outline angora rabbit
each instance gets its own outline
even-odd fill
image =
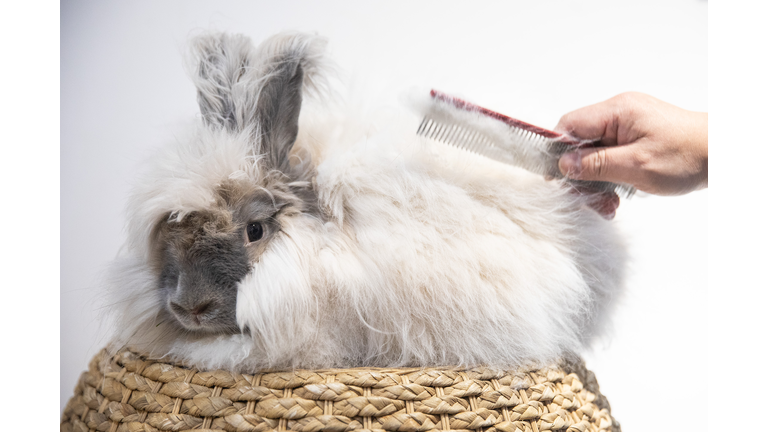
[[[211,33],[193,40],[192,61],[202,119],[189,136],[155,157],[128,202],[128,241],[110,269],[109,283],[115,321],[114,347],[130,346],[139,351],[203,368],[252,369],[256,368],[475,365],[505,366],[548,362],[583,348],[596,334],[622,285],[624,252],[611,225],[586,206],[586,198],[572,193],[562,184],[415,136],[419,116],[405,109],[380,125],[347,104],[330,102],[324,78],[323,39],[307,34],[279,34],[255,48],[247,37]]]

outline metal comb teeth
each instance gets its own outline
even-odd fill
[[[558,167],[558,161],[561,155],[574,148],[573,146],[541,135],[531,131],[509,125],[509,140],[511,145],[507,148],[503,148],[495,144],[494,140],[479,131],[454,124],[444,124],[426,115],[417,129],[417,135],[450,145],[483,156],[499,161],[515,165],[534,173],[555,178],[564,178]],[[635,190],[632,186],[599,181],[587,181],[568,179],[569,183],[578,188],[604,192],[614,192],[621,196],[628,198],[634,194]]]
[[[460,126],[456,124],[447,125],[425,115],[417,131],[418,135],[462,149],[467,151],[521,167],[538,174],[556,177],[562,177],[557,167],[557,160],[560,154],[551,154],[552,141],[535,133],[510,126],[508,139],[515,144],[507,148],[499,147],[492,138],[477,130]],[[562,145],[562,153],[567,145]]]
[[[429,118],[425,116],[417,131],[418,135],[451,145],[478,154],[482,154],[481,149],[485,149],[494,147],[493,142],[480,132],[467,129],[457,125],[445,125]]]

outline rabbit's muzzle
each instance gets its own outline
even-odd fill
[[[211,226],[209,218],[201,218],[195,222],[196,216],[191,216],[186,229],[172,230],[163,236],[164,245],[163,263],[160,278],[160,285],[164,306],[172,317],[186,330],[209,333],[240,333],[236,318],[236,304],[238,283],[250,272],[251,266],[241,233],[237,230]]]
[[[204,264],[198,263],[186,263],[180,268],[175,286],[168,286],[166,281],[167,293],[167,307],[175,319],[187,330],[208,332],[225,333],[239,332],[236,320],[236,309],[237,285],[250,270],[244,250],[242,255],[237,253],[223,253],[212,259],[216,261],[224,261],[212,266],[211,257],[207,257]]]

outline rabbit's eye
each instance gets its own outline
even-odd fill
[[[250,222],[246,228],[246,233],[249,243],[259,240],[263,237],[264,231],[262,224],[258,222]]]

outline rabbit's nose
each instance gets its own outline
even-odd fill
[[[195,321],[199,321],[199,317],[207,312],[212,309],[213,301],[204,301],[190,307],[185,307],[177,303],[173,302],[170,303],[171,308],[178,314],[183,316],[190,315]]]
[[[199,304],[196,306],[190,309],[189,312],[193,315],[198,316],[196,315],[204,314],[210,307],[212,303],[213,302],[204,302],[206,303]]]

